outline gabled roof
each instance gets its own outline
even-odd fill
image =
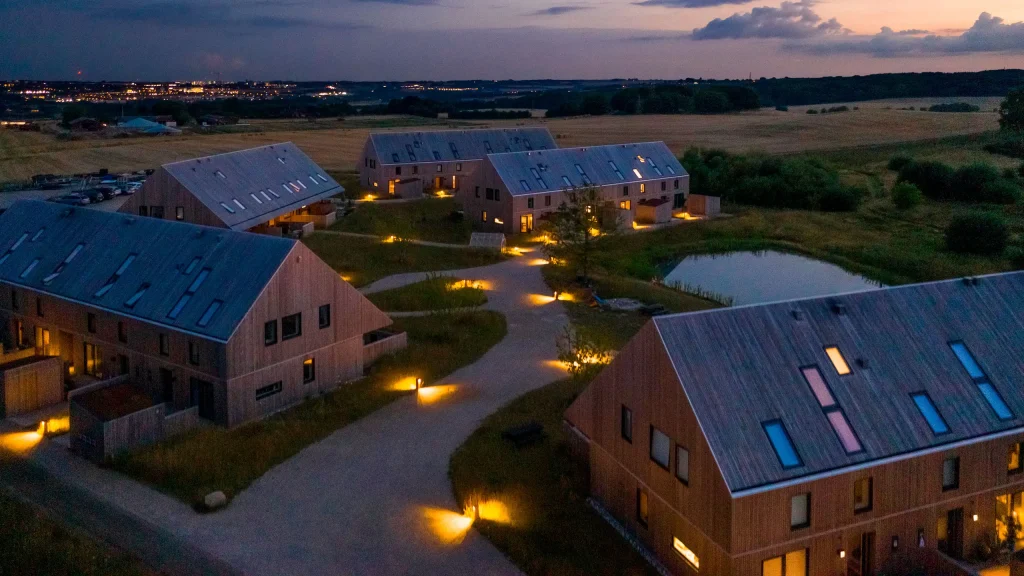
[[[557,149],[552,150],[488,155],[488,160],[493,166],[511,194],[515,196],[562,190],[574,187],[601,186],[620,184],[626,185],[653,179],[680,177],[688,176],[686,171],[663,142],[640,143]]]
[[[781,482],[814,476],[962,442],[975,441],[1024,426],[1024,360],[1024,272],[979,277],[976,284],[958,279],[827,297],[661,317],[654,320],[683,388],[733,496],[764,489]],[[849,455],[826,414],[836,407],[824,409],[800,369],[816,364],[838,408],[844,415],[863,450]],[[963,341],[1013,416],[1001,420],[949,344]],[[781,421],[800,459],[800,465],[784,468],[763,426],[770,421]],[[911,394],[926,392],[949,429],[947,433],[935,434]],[[824,349],[837,346],[852,372],[841,376]]]
[[[482,129],[406,132],[383,132],[371,133],[370,138],[381,165],[388,165],[410,163],[450,162],[480,160],[491,153],[552,149],[558,148],[547,128],[509,128],[505,129]]]
[[[235,230],[246,230],[314,202],[343,193],[344,189],[295,145],[287,142],[167,164],[162,167],[229,227]]]
[[[0,281],[180,331],[226,342],[295,245],[293,240],[83,208],[70,207],[48,202],[26,200],[17,202],[0,217]],[[168,317],[187,293],[188,299],[175,318]],[[144,288],[148,287],[131,307],[127,303]],[[205,319],[215,300],[223,303]],[[102,294],[101,290],[113,279],[113,285]],[[74,257],[61,269],[61,264],[74,253]],[[49,282],[45,280],[60,269]]]

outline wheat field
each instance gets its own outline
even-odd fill
[[[0,182],[22,180],[39,173],[72,174],[107,168],[113,172],[153,168],[165,163],[283,141],[293,141],[328,171],[353,171],[370,129],[387,129],[542,125],[548,127],[561,147],[664,140],[677,153],[691,146],[714,147],[737,152],[762,151],[770,154],[828,150],[933,139],[996,130],[998,117],[992,111],[966,114],[921,112],[897,110],[902,101],[885,101],[881,103],[859,103],[860,110],[843,113],[808,115],[803,108],[785,112],[765,109],[748,113],[713,116],[678,115],[664,116],[613,116],[485,122],[459,122],[429,121],[417,118],[352,118],[344,120],[298,121],[251,121],[256,131],[243,133],[100,139],[63,141],[50,134],[0,129]]]

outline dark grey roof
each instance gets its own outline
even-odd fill
[[[488,160],[494,167],[513,196],[554,191],[590,185],[600,186],[641,182],[646,180],[688,176],[684,168],[663,142],[640,143],[557,149],[553,150],[489,155]]]
[[[343,193],[344,189],[295,145],[287,142],[168,164],[162,166],[229,227],[236,230],[246,230],[314,202]]]
[[[481,160],[489,153],[552,149],[558,148],[547,128],[508,128],[504,129],[483,129],[405,132],[378,132],[370,135],[380,163],[385,165],[411,163],[449,162]]]
[[[26,200],[17,202],[0,217],[0,282],[21,286],[62,298],[181,331],[193,333],[226,342],[296,243],[291,240],[171,221],[144,218],[84,208],[75,208],[47,202]],[[206,277],[174,320],[167,316],[206,269]],[[96,296],[132,254],[136,256],[105,295]],[[83,248],[50,283],[43,283],[81,243]],[[215,299],[224,302],[204,326],[198,325]],[[146,283],[150,285],[132,309],[125,305]],[[24,240],[4,259],[5,255],[24,235]],[[24,271],[38,258],[39,262],[22,278]],[[198,257],[200,262],[189,270],[189,265]]]
[[[732,493],[987,436],[1024,426],[1024,360],[1024,272],[980,277],[975,285],[956,280],[889,288],[829,297],[660,317],[654,321],[726,482]],[[863,452],[848,456],[800,370],[816,364],[862,445]],[[1000,421],[949,346],[952,341],[964,341],[1014,416]],[[762,426],[765,421],[782,420],[803,464],[784,470]],[[944,435],[933,434],[910,394],[927,391],[950,430]],[[837,345],[853,372],[840,377],[823,348]],[[842,316],[833,309],[837,303],[846,309]]]

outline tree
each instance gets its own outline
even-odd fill
[[[597,241],[596,235],[602,230],[599,215],[601,201],[598,189],[594,187],[568,189],[565,193],[565,200],[560,205],[551,219],[550,232],[552,243],[545,245],[545,252],[552,258],[565,261],[567,265],[573,267],[584,280],[588,279],[592,254]]]
[[[1000,117],[999,122],[1002,129],[1011,132],[1015,132],[1019,134],[1024,134],[1024,87],[1010,92],[1007,97],[1001,104],[999,110]]]
[[[947,248],[954,252],[996,256],[1003,253],[1009,240],[1009,231],[1006,221],[999,215],[986,212],[975,212],[955,215],[946,230],[945,237]]]
[[[913,208],[922,203],[923,199],[921,191],[913,184],[906,182],[899,182],[893,188],[891,194],[894,205],[901,210],[907,210]]]
[[[579,331],[567,325],[555,343],[558,351],[558,360],[565,364],[571,376],[576,379],[588,380],[597,375],[611,360],[611,349],[605,344],[587,333]]]
[[[698,92],[694,99],[694,103],[695,111],[700,114],[720,114],[730,111],[731,107],[730,102],[726,94],[716,90],[705,89]]]

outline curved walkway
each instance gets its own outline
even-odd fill
[[[449,273],[490,283],[489,302],[483,308],[502,312],[507,319],[508,335],[479,360],[437,383],[429,393],[406,397],[338,431],[265,474],[219,513],[198,516],[183,504],[121,476],[62,455],[50,445],[38,456],[51,471],[62,470],[110,505],[127,511],[251,575],[301,574],[306,575],[500,575],[520,573],[494,546],[473,531],[464,532],[447,474],[450,457],[486,416],[521,394],[565,376],[556,363],[556,338],[568,321],[561,304],[552,301],[535,260],[528,255],[490,266]],[[420,275],[401,275],[376,282],[368,292],[418,281]]]

